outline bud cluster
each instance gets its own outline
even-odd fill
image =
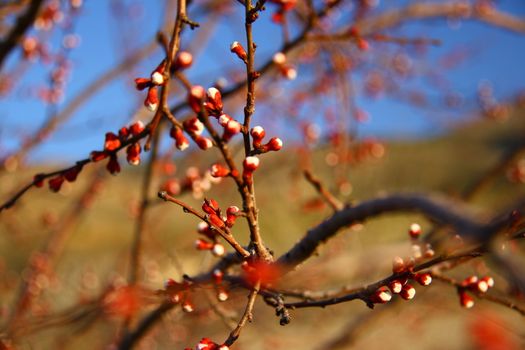
[[[250,130],[250,134],[252,137],[252,144],[255,150],[259,153],[265,153],[269,151],[278,151],[282,148],[283,144],[282,140],[277,137],[273,137],[265,144],[261,144],[266,134],[262,126],[255,126]]]
[[[458,293],[459,297],[460,305],[465,308],[472,308],[474,305],[474,299],[466,292],[468,291],[475,294],[481,294],[485,293],[494,286],[494,280],[491,276],[487,276],[480,278],[474,275],[468,277],[463,280],[458,288]]]
[[[144,104],[150,111],[157,111],[159,100],[157,87],[165,85],[167,80],[166,63],[164,59],[151,73],[149,78],[136,78],[135,81],[136,89],[140,91],[148,89],[147,95]],[[175,59],[172,69],[172,71],[180,70],[188,68],[192,62],[192,56],[189,52],[181,51]]]
[[[285,78],[289,80],[295,80],[297,76],[297,71],[295,67],[287,63],[287,59],[285,54],[281,52],[277,52],[273,57],[273,61],[279,70],[280,74]]]
[[[90,155],[90,161],[97,162],[108,157],[110,158],[106,167],[109,172],[114,175],[120,172],[121,169],[117,158],[116,153],[129,138],[139,136],[145,129],[144,125],[140,120],[127,127],[122,127],[117,134],[110,132],[105,134],[104,151],[92,151]],[[126,158],[129,164],[134,165],[140,164],[140,159],[141,147],[139,142],[132,142],[126,149]]]
[[[188,313],[193,312],[195,308],[191,300],[189,295],[191,283],[185,280],[181,283],[178,282],[170,278],[165,281],[164,288],[162,292],[166,296],[166,300],[174,304],[180,304],[182,311]]]

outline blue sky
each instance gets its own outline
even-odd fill
[[[463,63],[443,74],[454,90],[463,95],[467,101],[474,101],[478,83],[488,81],[492,84],[497,99],[506,100],[525,87],[525,37],[476,22],[463,21],[457,28],[448,24],[445,19],[424,22],[412,22],[404,25],[395,32],[407,36],[423,36],[441,40],[443,45],[429,48],[425,60],[429,67],[436,67],[444,55],[460,50],[472,50],[473,55]],[[162,9],[145,0],[98,1],[86,0],[75,26],[75,32],[81,36],[81,45],[71,52],[73,71],[67,86],[65,102],[80,91],[90,82],[119,61],[123,54],[149,42],[158,29],[164,14]],[[47,159],[71,161],[86,157],[91,149],[100,149],[106,131],[115,131],[128,122],[144,96],[133,89],[133,77],[147,75],[163,56],[159,49],[144,64],[138,66],[134,75],[124,75],[98,93],[95,98],[85,105],[45,143],[31,153],[30,160],[43,160]],[[430,135],[442,126],[439,118],[449,112],[442,105],[432,109],[415,107],[392,98],[373,99],[359,95],[356,103],[373,117],[369,122],[360,126],[362,134],[394,138]],[[23,76],[12,93],[0,98],[0,151],[16,148],[21,136],[30,134],[46,119],[46,106],[32,95],[35,86],[45,85],[50,67],[36,62]],[[242,21],[241,7],[237,6],[235,11],[229,14],[227,23],[218,23],[215,36],[208,43],[210,50],[197,57],[194,67],[188,72],[193,81],[208,87],[226,67],[233,67],[228,45],[233,40],[244,41]],[[254,38],[259,44],[257,62],[263,63],[280,45],[280,30],[269,19],[273,8],[269,7],[255,26]],[[498,2],[499,8],[525,18],[525,2],[520,0],[502,0]],[[198,31],[185,31],[182,43],[184,49],[189,46],[198,51],[199,43],[193,42],[198,35]],[[7,68],[14,67],[19,59],[19,54],[11,54]],[[61,39],[60,30],[54,32],[51,42],[55,48]],[[425,83],[415,81],[411,86],[431,91]],[[118,11],[119,4],[124,4],[124,12],[132,18],[124,21],[122,12]],[[407,1],[383,1],[386,5],[393,6]],[[373,43],[368,55],[380,55]],[[475,106],[467,103],[462,113],[473,110]],[[451,118],[456,118],[456,112],[450,111]],[[197,8],[202,1],[197,1],[193,8]],[[65,103],[60,103],[58,109],[62,108]]]

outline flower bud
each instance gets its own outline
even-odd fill
[[[111,152],[116,150],[121,146],[121,142],[118,136],[112,132],[108,132],[105,136],[105,140],[104,147],[105,150]]]
[[[199,113],[201,110],[201,105],[203,101],[202,101],[205,95],[205,91],[203,87],[198,85],[191,87],[189,94],[188,95],[188,102],[190,106],[195,113]]]
[[[60,191],[60,189],[64,181],[64,177],[61,175],[59,175],[49,180],[48,183],[49,187],[52,192],[56,192]]]
[[[175,70],[181,70],[190,67],[193,61],[193,58],[191,53],[184,51],[180,51],[175,59],[174,63],[172,68]]]
[[[212,165],[210,172],[211,176],[214,177],[219,178],[228,176],[230,174],[230,170],[226,168],[226,167],[222,165],[217,163],[217,164]]]
[[[156,111],[159,101],[157,88],[154,86],[148,89],[148,93],[146,98],[144,102],[144,104],[151,112]]]
[[[139,120],[134,123],[130,125],[129,129],[130,133],[134,136],[138,136],[145,128],[145,126],[143,122]]]
[[[121,168],[116,155],[114,154],[112,154],[108,163],[107,164],[106,168],[109,172],[110,174],[115,175],[120,172]]]
[[[230,49],[230,51],[236,54],[242,61],[246,62],[247,58],[247,54],[245,50],[239,42],[235,41],[231,44]]]
[[[127,159],[128,163],[132,165],[136,165],[140,164],[140,156],[141,148],[140,143],[136,142],[127,147],[126,151],[127,153]]]
[[[416,292],[415,288],[411,285],[409,284],[405,284],[399,294],[402,298],[406,300],[410,300],[414,298],[416,293]]]

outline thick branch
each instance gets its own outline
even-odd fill
[[[399,194],[386,197],[369,200],[352,207],[347,207],[333,215],[317,226],[309,230],[306,235],[293,247],[286,253],[278,259],[277,263],[281,264],[285,270],[289,271],[309,258],[322,243],[336,234],[338,230],[348,226],[385,213],[400,212],[418,212],[440,224],[453,227],[458,233],[467,238],[485,237],[491,232],[500,228],[503,223],[489,225],[476,221],[457,209],[457,204],[447,201],[416,194]]]

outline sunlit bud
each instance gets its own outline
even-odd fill
[[[280,138],[274,137],[270,139],[270,141],[266,144],[266,148],[270,151],[278,151],[282,148],[283,144],[282,140]]]
[[[411,238],[416,239],[420,236],[421,232],[421,227],[419,224],[415,223],[412,223],[410,227],[409,232],[408,232]]]
[[[190,313],[194,311],[194,307],[192,303],[190,301],[186,300],[181,305],[183,311],[187,313]]]
[[[482,280],[480,280],[472,286],[474,287],[473,289],[478,291],[482,293],[484,293],[488,291],[489,287],[486,281]]]
[[[228,300],[229,296],[227,292],[223,288],[219,288],[217,291],[217,300],[221,302]]]
[[[493,278],[489,276],[486,276],[482,278],[481,277],[481,281],[484,281],[487,285],[490,288],[494,287],[494,285],[495,283]]]
[[[92,151],[90,154],[90,160],[93,162],[97,162],[101,160],[106,158],[109,155],[105,152],[101,151]]]
[[[145,128],[145,126],[143,122],[139,120],[132,124],[131,125],[129,128],[129,130],[133,136],[136,136],[140,134]]]
[[[479,281],[478,277],[474,275],[473,275],[464,279],[461,284],[463,285],[461,286],[469,286],[475,284]]]
[[[182,52],[179,52],[173,64],[173,68],[174,70],[185,69],[191,66],[193,59],[192,54],[188,52],[184,51],[180,51]]]
[[[286,62],[286,58],[285,54],[281,52],[277,52],[273,57],[273,62],[277,65],[282,65]]]
[[[284,77],[289,80],[295,80],[297,77],[297,71],[295,67],[290,66],[286,66],[282,68],[281,72]]]
[[[148,89],[148,93],[146,98],[144,102],[144,104],[150,111],[154,111],[157,109],[159,101],[158,96],[157,88],[155,87],[151,87]]]
[[[463,307],[468,309],[473,307],[474,305],[474,299],[463,290],[462,289],[459,293],[460,305]]]
[[[204,125],[203,124],[197,117],[193,117],[188,119],[183,122],[184,129],[188,132],[194,135],[201,135],[204,129]]]
[[[164,76],[165,64],[164,60],[152,73],[151,76],[151,80],[153,84],[158,85],[163,85],[165,81]]]
[[[263,138],[264,140],[265,134],[265,130],[260,126],[255,126],[250,130],[250,134],[252,137],[253,141],[252,141],[254,148],[259,148],[261,145]]]
[[[231,206],[229,207],[228,207],[226,212],[227,216],[226,222],[225,222],[227,227],[232,227],[236,221],[237,215],[240,211],[238,207],[236,206]]]
[[[198,250],[210,250],[213,248],[214,244],[214,243],[206,241],[201,239],[197,239],[194,244],[195,244],[195,248]]]
[[[209,113],[209,114],[217,116],[221,114],[222,112],[223,106],[222,99],[220,91],[216,88],[214,87],[210,87],[207,91],[207,98],[206,107]]]
[[[126,127],[122,127],[119,131],[118,133],[121,140],[125,140],[129,137],[130,133],[130,130]]]
[[[419,284],[423,286],[427,286],[431,284],[432,280],[432,276],[428,273],[419,273],[414,275],[414,280],[416,280]]]
[[[409,284],[405,284],[399,294],[402,298],[406,300],[410,300],[414,298],[416,293],[416,292],[415,288],[411,285]]]
[[[189,147],[189,142],[181,129],[175,126],[171,126],[173,127],[170,130],[170,137],[171,137],[175,140],[175,144],[178,149],[182,151]]]
[[[209,226],[205,221],[201,221],[197,226],[197,231],[200,233],[204,233],[208,231],[209,230]]]
[[[246,62],[247,58],[247,55],[245,50],[239,42],[235,41],[231,44],[230,49],[230,51],[234,53],[242,60]]]
[[[137,78],[135,79],[136,89],[141,91],[152,86],[152,83],[150,79],[144,78]]]
[[[229,121],[233,119],[232,117],[226,114],[221,114],[218,119],[219,124],[223,127],[226,127]]]
[[[220,284],[222,282],[224,274],[222,271],[218,269],[214,269],[212,273],[212,274],[215,284]]]
[[[181,190],[181,187],[179,182],[177,179],[173,178],[174,179],[168,179],[164,184],[162,187],[162,189],[169,193],[172,196],[180,194]]]
[[[242,127],[240,123],[235,120],[231,119],[227,124],[225,128],[225,132],[232,135],[236,134],[240,132]]]
[[[208,219],[210,223],[214,226],[219,228],[223,228],[225,225],[224,221],[216,214],[209,214]]]
[[[82,166],[78,165],[66,170],[63,174],[63,175],[66,181],[70,182],[74,182],[81,171],[82,170]]]
[[[108,163],[107,164],[106,169],[108,170],[110,174],[115,175],[120,172],[121,168],[116,155],[114,155],[114,154],[110,156],[110,159]]]
[[[212,254],[217,257],[220,257],[224,255],[225,253],[225,249],[223,245],[219,243],[215,243],[217,244],[214,244],[212,250]]]
[[[194,139],[194,140],[199,147],[200,148],[203,150],[206,150],[212,147],[213,145],[213,143],[211,139],[205,137],[199,136]]]
[[[229,175],[231,171],[224,166],[220,164],[213,164],[210,171],[211,176],[216,177],[225,177]]]
[[[191,87],[189,94],[188,95],[188,102],[190,106],[195,113],[199,113],[201,110],[201,105],[205,96],[205,91],[203,87],[198,85]]]
[[[401,257],[397,256],[393,259],[392,266],[392,270],[394,273],[398,273],[403,272],[406,268],[406,267],[405,263]]]
[[[259,167],[260,161],[256,156],[249,156],[248,158],[247,156],[243,162],[243,166],[244,170],[249,171],[253,171],[257,169]]]
[[[218,350],[229,350],[229,347],[226,345],[223,345],[219,346]]]
[[[370,296],[370,301],[371,299],[372,303],[377,303],[382,304],[386,303],[392,299],[392,296],[389,291],[385,288],[381,288],[375,292]]]
[[[151,82],[155,85],[163,85],[164,83],[164,77],[162,73],[156,71],[152,73],[151,78]]]
[[[48,179],[48,183],[50,190],[54,192],[58,192],[60,189],[64,181],[64,177],[62,175],[59,175],[49,180]]]
[[[117,135],[111,132],[107,132],[109,133],[106,133],[105,138],[104,149],[109,152],[117,150],[121,145],[121,141]]]
[[[203,211],[209,214],[216,214],[220,209],[219,204],[213,199],[209,199],[205,198],[203,203],[202,206]]]
[[[126,150],[127,154],[127,159],[128,163],[132,165],[136,165],[140,164],[140,157],[141,147],[139,143],[134,143],[129,146],[128,146]]]
[[[399,280],[395,280],[391,282],[388,285],[389,288],[392,293],[397,294],[401,292],[403,285]]]

